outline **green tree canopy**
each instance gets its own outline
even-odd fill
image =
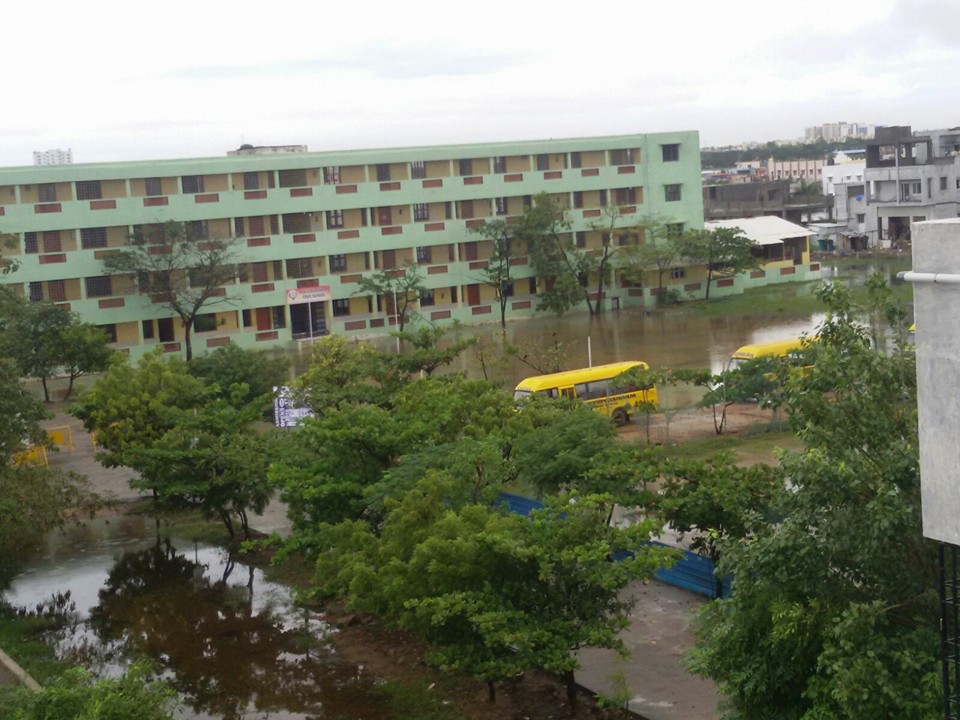
[[[709,300],[712,281],[715,273],[727,275],[737,275],[760,266],[759,258],[755,254],[756,246],[754,242],[745,236],[739,228],[718,227],[712,230],[693,231],[685,234],[679,241],[681,255],[691,262],[702,264],[706,267],[707,273],[705,298]]]
[[[831,310],[814,343],[806,350],[811,366],[784,379],[784,402],[791,424],[805,443],[804,451],[784,454],[780,471],[790,490],[776,495],[769,518],[753,515],[741,540],[722,543],[721,572],[733,574],[733,596],[708,605],[700,619],[698,645],[691,659],[693,670],[714,678],[730,701],[726,718],[744,718],[933,718],[941,712],[942,692],[939,686],[936,548],[922,536],[916,418],[915,371],[912,354],[900,348],[888,354],[871,346],[846,289],[835,284],[820,291]]]

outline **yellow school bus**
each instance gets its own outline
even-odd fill
[[[656,404],[657,396],[655,387],[618,387],[614,390],[614,378],[635,367],[648,368],[646,363],[639,361],[628,361],[525,378],[515,387],[514,398],[518,403],[538,392],[553,398],[567,397],[579,399],[596,410],[611,417],[620,425],[628,423],[631,415],[637,412],[642,402]]]
[[[727,365],[727,370],[735,370],[741,365],[751,360],[762,357],[787,357],[792,354],[799,353],[805,344],[811,342],[811,338],[794,338],[770,342],[753,344],[742,346],[733,353]]]

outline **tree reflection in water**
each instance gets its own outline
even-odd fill
[[[152,547],[122,555],[111,568],[106,584],[99,592],[99,603],[90,610],[90,627],[99,646],[100,660],[110,663],[142,655],[152,659],[193,711],[232,720],[250,713],[293,712],[309,717],[323,709],[323,717],[356,717],[357,711],[373,711],[374,716],[389,717],[370,707],[369,689],[358,683],[355,671],[331,659],[326,645],[304,627],[304,613],[294,614],[289,609],[255,596],[255,568],[227,561],[218,580],[209,578],[207,566],[178,553],[169,539],[159,540]],[[231,584],[229,579],[233,574],[244,575],[244,582]],[[302,618],[296,627],[294,617]]]

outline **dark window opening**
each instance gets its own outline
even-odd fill
[[[99,180],[93,181],[80,181],[76,182],[76,188],[77,200],[97,200],[102,198],[101,184]]]

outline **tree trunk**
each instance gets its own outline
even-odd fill
[[[488,691],[488,700],[490,703],[494,703],[496,699],[496,691],[494,682],[491,680],[487,680],[486,683]]]
[[[708,271],[706,284],[706,288],[705,301],[709,301],[710,294],[710,290],[712,279],[712,267],[708,266]]]
[[[573,670],[565,670],[562,675],[567,694],[567,698],[571,711],[571,715],[575,715],[577,706],[577,690],[574,672]]]
[[[189,362],[192,358],[192,338],[191,340],[192,321],[184,320],[183,319],[182,324],[184,328],[184,340],[186,359]]]
[[[44,395],[44,399],[47,403],[51,402],[47,382],[47,378],[45,375],[40,377]]]

